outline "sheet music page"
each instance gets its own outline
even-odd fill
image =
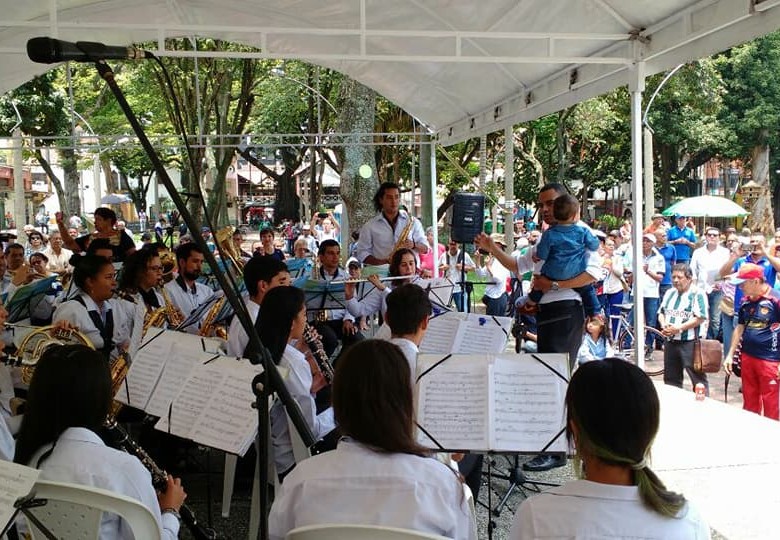
[[[167,431],[178,436],[192,440],[198,443],[240,455],[245,453],[258,430],[256,412],[251,405],[254,400],[251,384],[253,377],[263,369],[259,366],[255,366],[244,360],[240,361],[233,357],[222,356],[206,364],[198,363],[192,370],[172,404],[170,424],[166,412],[154,427],[161,431]]]
[[[166,360],[171,358],[172,341],[166,334],[164,330],[152,327],[149,331],[143,344],[137,351],[130,366],[125,381],[118,390],[115,396],[116,400],[127,405],[146,410],[148,403],[165,365]]]
[[[245,454],[257,434],[257,411],[251,407],[256,398],[251,387],[251,383],[255,376],[262,371],[262,367],[253,365],[247,361],[238,361],[234,358],[219,358],[220,369],[224,371],[225,376],[219,389],[213,396],[209,404],[203,411],[195,426],[190,438],[200,444],[241,455]]]
[[[188,352],[181,352],[177,350],[176,354],[171,354],[165,363],[153,392],[149,398],[145,410],[148,414],[159,417],[167,415],[169,409],[169,405],[176,397],[181,388],[182,382],[187,380],[190,374],[198,365],[202,364],[214,355],[202,351],[195,354]]]
[[[451,356],[423,376],[417,384],[417,422],[424,429],[445,449],[482,450],[489,450],[489,374],[486,367],[487,357],[475,355]],[[430,368],[442,359],[443,355],[420,355],[418,359],[418,376]],[[431,448],[439,448],[421,430],[417,440],[422,444]]]
[[[28,495],[32,489],[40,474],[39,470],[21,465],[16,463],[0,460],[0,531],[9,522],[15,511],[14,503],[21,497]]]
[[[565,428],[564,403],[567,383],[533,356],[535,356],[568,379],[568,366],[565,354],[549,354],[529,355],[504,354],[496,356],[492,371],[493,399],[491,403],[491,449],[500,451],[539,452]],[[565,452],[569,448],[563,433],[545,450]]]
[[[457,342],[452,352],[459,354],[470,354],[501,353],[505,351],[512,320],[507,317],[495,317],[471,313],[461,326]]]
[[[454,312],[450,312],[436,317],[429,320],[428,328],[419,347],[420,353],[445,354],[453,351],[455,345],[460,333],[459,332],[461,321],[465,319],[465,314]]]

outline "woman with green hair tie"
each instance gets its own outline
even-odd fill
[[[621,359],[609,358],[602,361],[587,363],[579,367],[572,377],[566,396],[567,418],[567,437],[577,450],[575,464],[582,479],[570,482],[523,501],[514,518],[509,539],[515,540],[535,538],[583,538],[710,539],[709,528],[693,505],[680,494],[669,491],[649,466],[650,450],[659,426],[660,409],[658,396],[651,380],[640,368]]]

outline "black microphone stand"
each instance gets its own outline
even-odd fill
[[[269,500],[267,487],[268,479],[268,440],[267,435],[270,423],[266,397],[274,391],[286,408],[290,418],[305,444],[310,448],[314,443],[314,437],[297,404],[293,399],[269,353],[260,340],[246,308],[224,273],[220,270],[215,258],[200,234],[195,234],[199,226],[183,201],[134,113],[116,82],[113,71],[103,60],[96,60],[95,65],[101,77],[106,81],[152,163],[158,179],[162,181],[179,212],[180,216],[192,233],[193,241],[202,251],[205,259],[212,269],[227,299],[248,335],[251,350],[259,351],[254,362],[263,366],[263,379],[261,392],[266,398],[258,397],[258,472],[260,480],[260,530],[262,539],[268,538],[268,518]],[[257,380],[252,380],[253,391],[257,394]]]

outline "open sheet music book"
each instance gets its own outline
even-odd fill
[[[568,360],[566,354],[515,354],[505,353],[486,355],[419,355],[417,362],[416,405],[419,442],[428,448],[442,450],[496,451],[537,453],[542,451],[551,452],[564,452],[568,450],[565,434],[564,400],[569,378]]]
[[[205,338],[181,332],[152,327],[147,332],[134,358],[124,382],[115,395],[117,401],[142,410],[154,416],[160,416],[167,414],[168,406],[178,392],[182,383],[196,366],[222,354],[220,350],[221,340],[213,338]]]
[[[443,353],[470,354],[499,353],[505,350],[508,338],[511,331],[512,321],[511,317],[499,317],[483,315],[472,313],[463,313],[451,311],[432,318],[429,322],[427,330],[419,348],[421,353]]]
[[[31,491],[40,474],[40,470],[11,462],[0,460],[0,531],[8,524],[15,512],[15,504],[17,500],[28,495]]]
[[[254,441],[257,431],[257,411],[251,406],[255,399],[251,384],[255,376],[262,371],[262,366],[250,364],[248,360],[239,360],[230,357],[220,356],[213,361],[196,366],[185,380],[179,384],[179,391],[169,406],[168,411],[156,424],[155,428],[196,442],[200,444],[243,456]]]

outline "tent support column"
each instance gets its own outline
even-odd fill
[[[633,214],[632,242],[634,309],[634,344],[635,358],[638,366],[643,369],[645,361],[644,355],[645,339],[643,330],[645,325],[644,296],[640,285],[643,268],[642,232],[644,227],[643,222],[643,182],[642,169],[643,159],[642,154],[643,148],[641,116],[642,112],[642,96],[645,85],[645,63],[640,61],[636,63],[629,72],[629,88],[631,99],[631,135]]]
[[[433,277],[439,277],[438,264],[438,247],[439,243],[437,214],[436,201],[436,182],[437,178],[436,161],[436,139],[432,134],[428,139],[427,149],[430,154],[430,170],[429,193],[430,197],[428,201],[431,211],[431,216],[433,243],[430,247],[433,251]],[[423,205],[427,201],[423,201]]]
[[[507,243],[507,248],[510,253],[514,250],[515,243],[514,236],[514,151],[513,125],[505,128],[505,163],[504,167],[505,201],[505,239]]]

